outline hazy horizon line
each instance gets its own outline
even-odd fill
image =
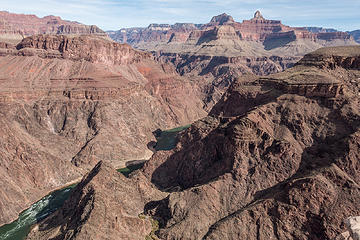
[[[316,27],[331,28],[341,31],[351,31],[360,29],[360,22],[358,18],[358,13],[360,9],[360,2],[355,2],[351,0],[344,0],[340,3],[336,0],[320,0],[315,2],[308,0],[304,0],[300,2],[295,2],[292,0],[274,0],[270,1],[266,0],[60,0],[41,0],[30,3],[26,0],[3,0],[2,7],[4,11],[20,14],[30,14],[42,17],[51,15],[60,17],[65,20],[79,22],[88,25],[96,25],[102,29],[108,31],[115,31],[123,28],[136,27],[146,27],[151,23],[164,24],[186,23],[205,24],[209,22],[212,17],[222,13],[226,13],[230,15],[238,22],[252,18],[255,11],[260,10],[266,19],[275,20],[279,20],[285,25],[296,27]]]

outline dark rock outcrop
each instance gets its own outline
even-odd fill
[[[338,32],[338,30],[331,28],[314,27],[313,27],[306,27],[307,30],[311,32],[317,33],[322,32]]]

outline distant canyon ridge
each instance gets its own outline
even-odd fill
[[[269,41],[276,39],[285,39],[290,42],[295,40],[304,39],[309,39],[320,44],[327,44],[323,40],[331,42],[333,40],[353,40],[360,42],[359,34],[357,30],[350,32],[342,32],[335,29],[330,29],[318,27],[292,27],[284,25],[280,20],[271,20],[265,19],[259,11],[256,11],[253,18],[249,20],[243,20],[242,23],[234,21],[233,17],[224,13],[213,17],[210,22],[206,24],[184,23],[176,23],[172,25],[168,24],[158,24],[154,23],[145,28],[138,27],[128,28],[123,28],[117,31],[107,31],[107,34],[115,41],[123,43],[128,43],[138,48],[142,48],[148,50],[154,50],[161,49],[163,44],[176,43],[189,43],[195,40],[198,45],[203,41],[205,37],[215,39],[217,34],[217,39],[229,35],[225,38],[238,40],[264,42],[266,51],[277,47],[268,45]],[[226,30],[224,28],[220,31],[208,31],[220,26],[232,26]],[[175,52],[180,49],[172,49]],[[228,53],[222,53],[225,55]]]
[[[359,34],[355,31],[348,33],[334,30],[315,27],[292,27],[284,25],[280,20],[269,20],[263,17],[260,11],[256,11],[253,18],[239,22],[235,21],[231,16],[224,13],[213,17],[209,23],[205,24],[183,23],[177,23],[173,25],[165,24],[151,24],[145,28],[126,28],[115,31],[108,31],[107,34],[115,41],[129,44],[138,49],[151,52],[160,61],[173,63],[178,73],[196,80],[204,93],[203,100],[205,104],[205,109],[209,110],[220,98],[233,81],[250,74],[265,75],[280,72],[292,66],[306,54],[322,47],[329,46],[357,45],[359,40]]]
[[[0,41],[10,42],[11,43],[16,44],[26,37],[38,34],[94,34],[106,36],[106,33],[98,27],[94,25],[85,25],[78,22],[64,20],[57,16],[53,16],[51,15],[40,18],[35,15],[23,14],[18,14],[12,13],[5,11],[0,11]]]

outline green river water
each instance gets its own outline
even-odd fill
[[[47,195],[27,209],[20,214],[18,219],[13,222],[9,224],[4,225],[0,227],[0,240],[24,240],[28,233],[30,232],[31,226],[37,223],[45,218],[62,206],[65,201],[70,195],[72,190],[76,185],[76,184],[57,190]],[[157,143],[156,150],[169,150],[176,146],[176,137],[177,133],[189,127],[190,125],[172,129],[160,132],[162,133],[157,138]],[[130,166],[117,170],[127,177],[132,172],[142,167],[143,163]]]
[[[73,188],[77,185],[75,184],[59,190],[57,190],[44,197],[29,208],[24,211],[20,214],[18,219],[11,223],[0,227],[0,240],[23,240],[27,235],[30,232],[31,226],[37,223],[45,218],[62,206],[71,193]],[[117,170],[126,176],[126,177],[132,172],[142,167],[143,163],[135,165],[120,169]]]
[[[29,232],[32,225],[38,222],[46,217],[52,213],[57,209],[62,206],[64,202],[70,195],[71,191],[76,185],[73,185],[62,189],[55,191],[51,193],[32,205],[31,207],[22,212],[17,220],[9,224],[0,227],[0,240],[22,240],[26,237]]]

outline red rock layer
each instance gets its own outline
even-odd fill
[[[17,49],[35,49],[50,51],[54,50],[60,53],[62,58],[74,60],[85,60],[92,63],[102,63],[112,65],[116,65],[137,63],[143,60],[152,58],[150,54],[143,52],[135,51],[128,45],[115,43],[99,37],[97,38],[92,38],[88,36],[80,35],[82,36],[71,37],[64,35],[56,36],[58,35],[36,35],[27,38],[17,45]],[[24,50],[24,54],[26,55],[26,51]]]
[[[197,92],[197,87],[188,79],[178,76],[170,65],[156,63],[148,53],[137,51],[125,44],[120,44],[89,35],[75,37],[55,35],[39,35],[25,39],[14,49],[0,49],[0,120],[1,124],[0,131],[2,139],[0,146],[0,184],[5,187],[0,193],[0,225],[16,219],[18,213],[51,190],[79,177],[85,169],[91,169],[100,159],[116,167],[123,167],[128,160],[148,159],[153,152],[147,148],[147,143],[154,139],[152,132],[158,128],[165,129],[187,124],[201,117],[205,114]]]
[[[266,39],[271,38],[283,37],[287,35],[291,35],[291,40],[300,39],[309,39],[313,41],[317,39],[331,41],[336,39],[341,40],[347,40],[352,38],[348,33],[342,32],[335,32],[313,33],[303,28],[290,27],[282,24],[280,20],[269,20],[264,18],[258,10],[252,19],[243,21],[242,23],[234,21],[232,17],[224,13],[220,15],[213,17],[209,23],[197,27],[193,24],[177,24],[173,25],[163,24],[152,24],[146,28],[122,29],[117,33],[111,33],[112,39],[122,42],[127,42],[135,46],[140,43],[147,42],[184,42],[196,38],[196,40],[209,33],[208,31],[213,29],[216,27],[225,25],[232,26],[237,34],[243,40],[264,42]]]
[[[10,13],[5,11],[0,11],[0,34],[19,34],[23,36],[23,37],[38,34],[105,34],[102,30],[97,27],[93,25],[89,26],[74,22],[62,20],[60,17],[54,16],[48,16],[41,18],[36,17],[38,16],[32,15]]]

